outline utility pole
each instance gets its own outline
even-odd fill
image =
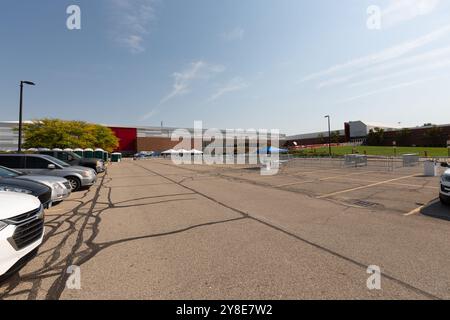
[[[332,157],[331,142],[331,130],[330,119],[330,115],[327,115],[324,117],[328,119],[328,140],[329,152],[329,156]]]
[[[30,81],[21,81],[20,84],[20,96],[19,115],[19,128],[18,147],[18,153],[21,153],[22,149],[22,132],[23,124],[22,126],[23,118],[23,90],[24,84],[35,86],[35,83],[34,83]]]

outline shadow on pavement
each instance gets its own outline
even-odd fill
[[[421,214],[431,217],[445,220],[450,221],[450,206],[442,204],[439,200],[436,200],[431,202],[423,208],[420,210]]]

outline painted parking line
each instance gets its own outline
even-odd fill
[[[316,197],[317,199],[321,199],[333,196],[340,194],[346,193],[359,190],[373,187],[381,185],[386,184],[404,179],[410,178],[418,176],[419,175],[415,174],[413,175],[405,176],[393,179],[391,179],[363,186],[348,189],[331,193],[323,195]]]
[[[441,188],[434,186],[427,186],[412,184],[402,183],[398,183],[392,182],[390,183],[385,183],[389,185],[399,186],[403,186],[417,188],[423,188],[436,190]],[[358,182],[362,182],[362,180],[361,179],[349,178],[343,177],[343,179]],[[369,180],[364,180],[364,182],[372,183],[376,183],[381,181]]]
[[[411,216],[420,213],[422,209],[428,206],[435,204],[436,203],[440,201],[437,199],[433,201],[431,201],[431,202],[421,206],[409,212],[404,214],[404,216]]]
[[[311,180],[307,181],[302,181],[290,183],[278,185],[274,186],[277,188],[280,188],[290,186],[299,185],[309,183],[317,182],[317,180]]]
[[[312,171],[308,171],[292,174],[296,176],[297,175],[309,174],[321,172],[325,172],[326,170],[326,172],[337,171],[342,171],[342,168],[336,169],[331,169],[324,168],[316,170]]]
[[[354,175],[369,173],[372,173],[376,171],[367,171],[365,172],[360,172],[342,175],[327,177],[319,179],[314,180],[302,181],[284,184],[279,185],[275,186],[275,187],[279,188],[289,186],[304,184],[309,183],[324,181],[340,178],[349,176]]]
[[[358,172],[349,174],[335,176],[323,178],[318,181],[323,181],[335,179],[343,177],[352,176],[354,175],[365,174],[377,172],[378,171],[366,171],[362,172]]]

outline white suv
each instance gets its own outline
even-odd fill
[[[0,281],[16,272],[37,253],[37,250],[43,240],[44,230],[44,211],[39,199],[33,196],[14,192],[0,192]]]
[[[440,199],[442,203],[446,204],[450,204],[450,169],[447,169],[441,177],[440,184]]]

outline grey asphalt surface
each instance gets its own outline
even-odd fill
[[[18,274],[0,286],[0,298],[5,299],[446,299],[450,298],[450,222],[433,216],[450,216],[450,209],[434,201],[438,195],[438,178],[421,177],[420,167],[390,172],[365,169],[320,168],[311,166],[285,166],[277,176],[261,176],[258,170],[243,166],[177,166],[168,160],[156,159],[112,164],[91,189],[73,194],[70,199],[46,212],[46,237],[39,254]],[[380,266],[382,274],[381,290],[368,290],[366,285],[368,265]],[[72,265],[80,266],[81,290],[66,289],[67,268]]]

